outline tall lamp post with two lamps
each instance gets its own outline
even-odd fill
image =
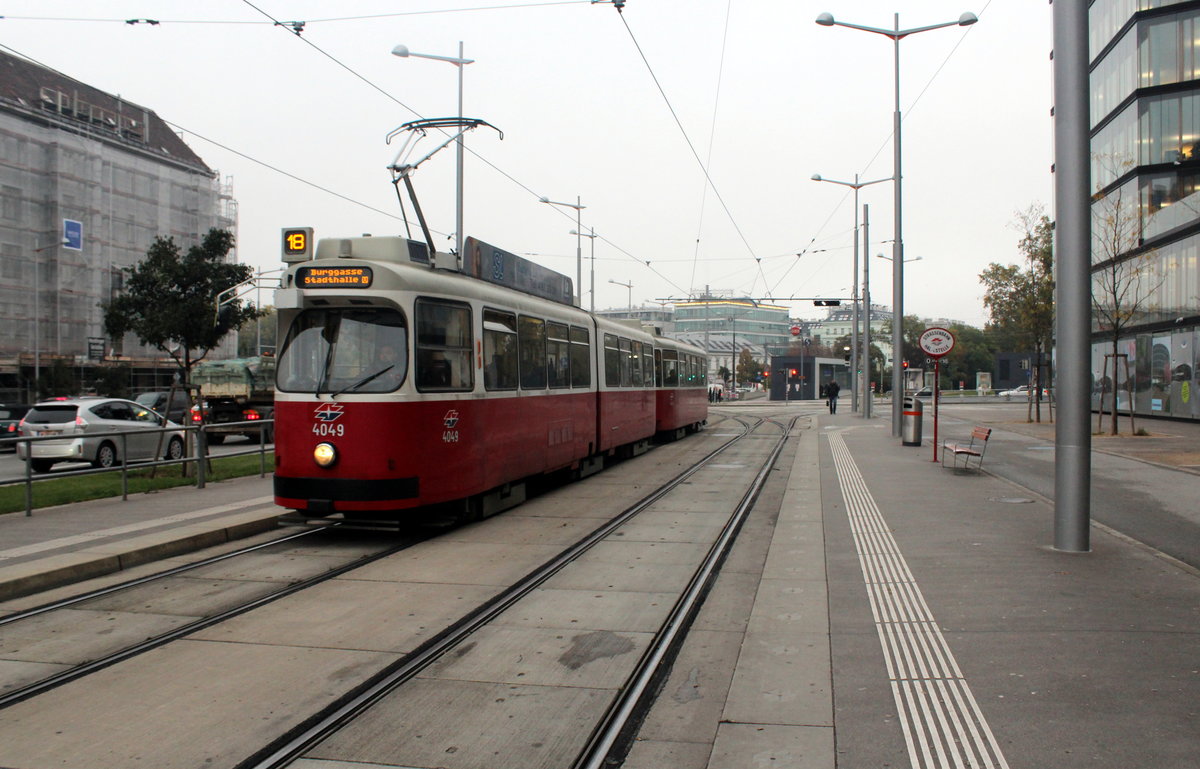
[[[572,230],[570,234],[589,238],[591,242],[590,269],[590,288],[589,292],[590,298],[590,311],[595,312],[595,241],[596,235],[593,228],[589,228],[590,233],[582,233],[581,230]]]
[[[899,25],[899,13],[894,14],[894,29],[886,29],[836,21],[831,13],[825,12],[817,16],[816,23],[823,26],[841,26],[882,35],[891,39],[894,44],[894,105],[893,128],[894,162],[893,179],[894,183],[893,300],[893,351],[892,400],[893,436],[901,436],[901,422],[902,378],[899,363],[899,354],[902,349],[903,287],[902,191],[901,150],[900,76],[899,71],[900,60],[899,43],[903,38],[913,34],[953,26],[970,26],[979,20],[972,12],[963,12],[957,21],[947,22],[902,30]]]
[[[581,242],[582,236],[581,229],[581,212],[586,206],[581,205],[581,197],[577,195],[577,201],[575,204],[553,201],[545,197],[538,198],[540,202],[551,205],[576,209],[577,227],[573,232],[577,238],[577,268],[576,291],[576,305],[581,307],[582,303],[582,293],[581,289],[582,279],[582,257]]]
[[[459,41],[459,57],[452,57],[411,52],[404,44],[396,45],[392,50],[392,54],[401,57],[414,57],[447,62],[458,68],[458,119],[463,118],[463,71],[466,65],[475,61],[463,58],[463,42]],[[456,141],[456,159],[457,163],[456,180],[456,250],[461,259],[463,252],[463,239],[464,157],[464,138],[460,135]]]
[[[852,300],[853,298],[851,381],[852,411],[857,412],[859,408],[858,403],[860,385],[859,380],[859,289],[858,278],[859,256],[859,221],[858,217],[859,199],[859,190],[863,187],[891,180],[892,177],[865,182],[859,182],[859,176],[855,173],[854,182],[849,182],[827,179],[818,174],[813,174],[811,180],[822,181],[849,187],[854,190],[854,218],[853,279]],[[867,307],[868,322],[871,308]],[[869,348],[863,354],[869,356]]]

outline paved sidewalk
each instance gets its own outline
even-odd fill
[[[841,414],[822,417],[822,489],[828,568],[838,766],[872,767],[904,765],[906,753],[914,767],[986,766],[1192,769],[1200,746],[1200,579],[1195,571],[1106,529],[1093,529],[1091,554],[1069,554],[1053,550],[1053,508],[1007,481],[984,473],[955,473],[930,461],[926,448],[904,447],[890,435],[890,425]],[[1185,483],[1196,483],[1190,473],[1178,473]],[[1187,442],[1184,435],[1164,439]]]

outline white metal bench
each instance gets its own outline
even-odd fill
[[[968,443],[946,441],[942,444],[942,463],[943,467],[947,466],[947,456],[952,458],[951,467],[956,470],[961,466],[964,469],[970,469],[972,461],[976,470],[980,470],[992,428],[975,427],[972,432]]]

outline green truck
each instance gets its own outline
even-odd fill
[[[207,430],[209,443],[221,444],[227,435],[244,435],[252,441],[272,443],[274,435],[274,422],[274,405],[275,358],[270,356],[200,362],[191,372],[191,383],[199,388],[198,398],[201,405],[192,408],[204,424],[213,426]],[[260,424],[229,424],[251,422]]]

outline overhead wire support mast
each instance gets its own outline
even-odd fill
[[[403,201],[398,185],[400,181],[404,182],[432,257],[437,250],[411,181],[411,175],[419,166],[438,152],[458,140],[468,131],[482,125],[495,129],[503,141],[503,131],[481,119],[459,117],[421,119],[405,123],[388,133],[384,140],[388,145],[399,133],[408,132],[388,168],[392,173],[392,180],[403,213]],[[449,128],[458,128],[456,132],[416,162],[407,162],[415,153],[417,143],[432,129],[442,130]]]

